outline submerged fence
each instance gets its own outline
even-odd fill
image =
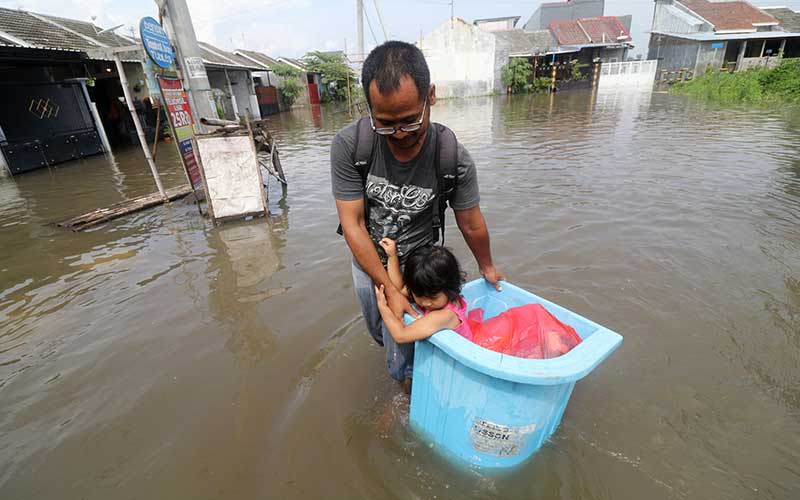
[[[654,82],[657,68],[657,60],[644,60],[640,61],[634,61],[603,63],[600,68],[600,84],[618,83],[621,84],[641,83],[645,84]]]

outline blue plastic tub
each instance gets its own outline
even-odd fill
[[[526,359],[502,354],[479,347],[451,330],[443,330],[416,344],[410,414],[412,425],[437,447],[472,464],[488,467],[511,467],[528,459],[558,427],[576,381],[585,376],[621,344],[622,336],[566,309],[506,282],[499,293],[481,278],[465,285],[462,292],[470,308],[483,308],[486,320],[511,307],[532,303],[540,303],[562,322],[574,328],[583,340],[573,350],[558,358],[543,360]]]

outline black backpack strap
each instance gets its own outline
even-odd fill
[[[433,241],[437,243],[441,232],[441,244],[444,244],[445,220],[445,211],[455,191],[457,178],[458,156],[458,144],[454,132],[442,124],[433,124],[437,129],[435,164],[437,180],[437,195],[434,199],[433,206]]]
[[[366,189],[367,179],[374,153],[376,143],[375,134],[372,128],[369,117],[363,117],[358,120],[356,138],[352,161],[358,171],[361,178],[364,191],[365,220],[368,221],[369,214],[368,211],[369,206],[366,194]],[[343,234],[342,228],[340,223],[337,229],[337,233],[341,235]]]

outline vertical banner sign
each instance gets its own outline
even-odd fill
[[[158,80],[163,100],[172,129],[174,138],[179,149],[185,170],[195,191],[203,191],[203,184],[192,143],[194,132],[194,124],[188,100],[180,80],[167,78],[159,76]]]

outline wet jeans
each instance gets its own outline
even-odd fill
[[[384,346],[386,355],[387,368],[391,377],[399,381],[412,377],[414,350],[414,343],[397,344],[385,326],[379,312],[372,279],[354,260],[352,266],[352,272],[354,288],[369,332],[375,341],[380,345]]]

